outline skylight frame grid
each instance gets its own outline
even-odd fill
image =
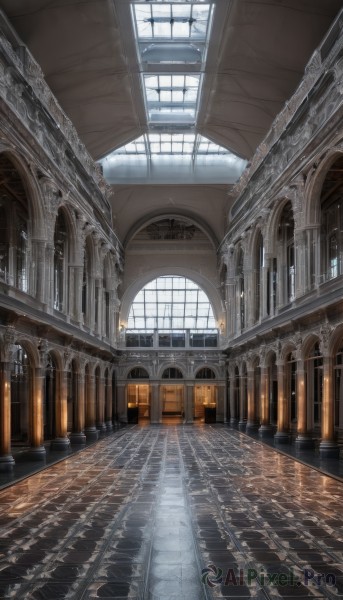
[[[212,306],[206,295],[207,302],[201,301],[205,293],[199,286],[187,278],[179,276],[161,276],[143,287],[134,299],[130,309],[128,320],[128,330],[135,331],[147,330],[152,328],[160,330],[170,330],[191,329],[196,331],[200,329],[215,329],[215,319]],[[179,292],[184,292],[185,302],[179,302]],[[165,301],[166,292],[169,292],[168,302]],[[155,293],[155,299],[153,303],[151,291]],[[142,309],[144,305],[144,316],[142,316]],[[134,302],[138,296],[139,302]],[[207,315],[205,310],[205,303],[207,307]],[[191,302],[186,301],[188,296]]]
[[[208,2],[194,2],[190,3],[180,2],[149,2],[148,5],[141,3],[132,3],[132,11],[137,42],[154,41],[184,41],[205,42],[207,37],[211,18],[211,13],[212,3]],[[204,19],[193,18],[200,6],[202,11],[207,13]],[[184,12],[180,11],[181,5],[184,9]]]
[[[143,87],[145,91],[145,99],[150,122],[154,113],[160,113],[174,115],[177,122],[177,114],[182,113],[188,113],[191,119],[195,119],[196,111],[198,103],[201,84],[201,76],[186,73],[182,74],[171,73],[173,74],[143,74]]]
[[[148,141],[150,148],[151,155],[164,155],[169,154],[176,155],[185,155],[190,156],[194,155],[196,134],[182,134],[160,133],[148,134]],[[166,146],[163,147],[163,144],[170,144],[170,151],[166,151]],[[173,153],[173,149],[177,144],[178,152]],[[182,146],[182,151],[179,150],[180,143]],[[178,139],[173,139],[175,135]],[[183,139],[179,139],[181,135]],[[154,139],[151,139],[152,135]]]

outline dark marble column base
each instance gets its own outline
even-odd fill
[[[84,432],[88,441],[97,441],[99,438],[99,431],[94,427],[88,427],[90,428],[85,428]]]
[[[40,446],[38,447],[32,447],[28,450],[27,454],[27,458],[30,460],[37,461],[45,461],[46,459],[46,450],[44,446]]]
[[[258,430],[259,437],[263,438],[264,437],[269,437],[273,435],[274,430],[272,426],[268,424],[269,425],[261,425]]]
[[[234,427],[235,429],[238,425],[238,418],[234,417],[231,417],[229,421],[230,426]]]
[[[14,469],[15,461],[11,454],[8,455],[0,456],[0,472],[10,472]]]
[[[246,424],[246,432],[249,433],[249,432],[252,433],[257,432],[259,428],[259,424],[258,423],[248,422]]]
[[[106,424],[103,422],[101,423],[97,423],[96,428],[100,433],[105,433],[107,430]]]
[[[85,445],[87,440],[86,435],[82,432],[72,432],[69,437],[71,445]]]
[[[297,450],[300,450],[313,449],[315,445],[314,441],[309,434],[299,434],[296,439],[295,442],[295,446]]]
[[[52,439],[50,446],[51,450],[64,451],[68,450],[70,447],[70,439],[67,437],[63,437],[59,438],[55,438],[53,441]]]
[[[245,421],[239,421],[238,423],[238,427],[239,431],[243,431],[242,432],[246,431],[247,422]]]
[[[111,421],[106,421],[105,425],[106,427],[106,431],[110,431],[109,432],[113,430],[114,426],[113,428],[113,425]]]
[[[325,440],[320,442],[319,450],[320,458],[324,459],[329,458],[339,458],[340,456],[340,449],[337,443],[333,441],[327,441]]]
[[[281,431],[277,431],[274,436],[274,442],[278,444],[286,444],[290,442],[290,434],[286,432]]]

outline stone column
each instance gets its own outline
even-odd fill
[[[162,423],[162,404],[160,400],[160,385],[156,382],[151,382],[151,401],[150,416],[150,420],[151,424],[158,424]]]
[[[194,420],[194,383],[186,383],[184,387],[184,392],[185,396],[184,403],[184,424],[193,424]]]
[[[221,423],[224,422],[224,414],[225,398],[226,386],[224,382],[222,383],[218,383],[216,387],[216,421]]]
[[[289,432],[289,411],[288,400],[286,396],[285,381],[285,366],[284,361],[280,359],[277,363],[278,393],[278,412],[277,431],[274,436],[274,440],[278,443],[288,443],[290,439]]]
[[[248,413],[247,418],[246,431],[249,432],[256,431],[258,427],[256,420],[256,407],[255,402],[256,404],[255,393],[255,370],[252,366],[247,369],[247,377],[248,381],[247,390],[247,395]]]
[[[97,383],[97,401],[98,399],[97,405],[96,426],[98,430],[102,433],[107,431],[105,420],[105,390],[104,379],[101,377],[99,377]]]
[[[92,441],[96,441],[99,436],[99,432],[96,428],[95,424],[96,420],[95,393],[95,383],[93,374],[86,377],[86,391],[85,396],[86,400],[85,405],[86,410],[85,413],[85,433],[87,440]]]
[[[74,430],[70,436],[70,441],[72,445],[85,445],[87,440],[86,436],[84,432],[85,422],[85,378],[84,373],[78,373],[74,375],[77,377],[75,407]]]
[[[10,363],[4,362],[0,362],[0,472],[8,472],[12,471],[15,463],[14,459],[11,453],[11,367]]]
[[[118,418],[120,423],[127,423],[127,412],[126,389],[126,383],[124,382],[117,382],[117,402]]]
[[[238,417],[236,409],[236,375],[234,367],[229,367],[229,397],[230,415],[230,419],[229,421],[231,425],[236,425],[238,421]]]
[[[56,383],[55,411],[56,425],[56,438],[52,441],[50,446],[52,450],[68,450],[70,446],[70,441],[67,435],[68,418],[67,397],[67,380],[65,371],[56,371],[57,378]]]
[[[245,431],[246,427],[247,420],[246,409],[246,377],[244,373],[239,375],[240,385],[239,408],[239,416],[238,429],[241,431]]]
[[[308,417],[307,412],[307,393],[305,381],[305,376],[304,359],[298,359],[297,366],[297,379],[296,383],[297,391],[297,437],[295,441],[296,447],[299,449],[313,448],[314,442],[308,430],[307,421]]]
[[[30,401],[29,437],[30,443],[29,458],[32,460],[45,460],[46,456],[46,451],[43,442],[43,387],[45,378],[43,370],[38,367],[31,370],[32,375]]]
[[[322,405],[321,428],[321,440],[319,448],[320,456],[322,458],[339,458],[340,452],[339,446],[335,440],[334,419],[334,400],[333,377],[333,361],[330,355],[326,354],[323,357],[323,390]]]
[[[104,380],[105,390],[105,423],[107,431],[113,431],[113,417],[112,394],[112,381],[108,375],[106,380]]]
[[[271,435],[272,431],[272,428],[270,424],[270,386],[269,371],[268,366],[264,365],[260,367],[261,376],[260,383],[261,409],[261,421],[260,426],[258,431],[260,437]]]

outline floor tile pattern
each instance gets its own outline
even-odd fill
[[[78,453],[0,492],[0,598],[47,600],[62,599],[209,600],[220,598],[254,598],[261,600],[310,598],[335,600],[343,597],[343,484],[225,426],[138,426],[120,434],[115,433]]]

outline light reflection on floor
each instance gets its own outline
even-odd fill
[[[335,599],[343,595],[343,527],[342,516],[343,484],[230,429],[204,426],[161,426],[138,427],[108,436],[82,452],[0,492],[0,597],[27,599],[84,599],[99,598],[149,600],[205,600],[211,598],[253,598],[262,599],[311,597]],[[322,574],[320,585],[314,579]]]

